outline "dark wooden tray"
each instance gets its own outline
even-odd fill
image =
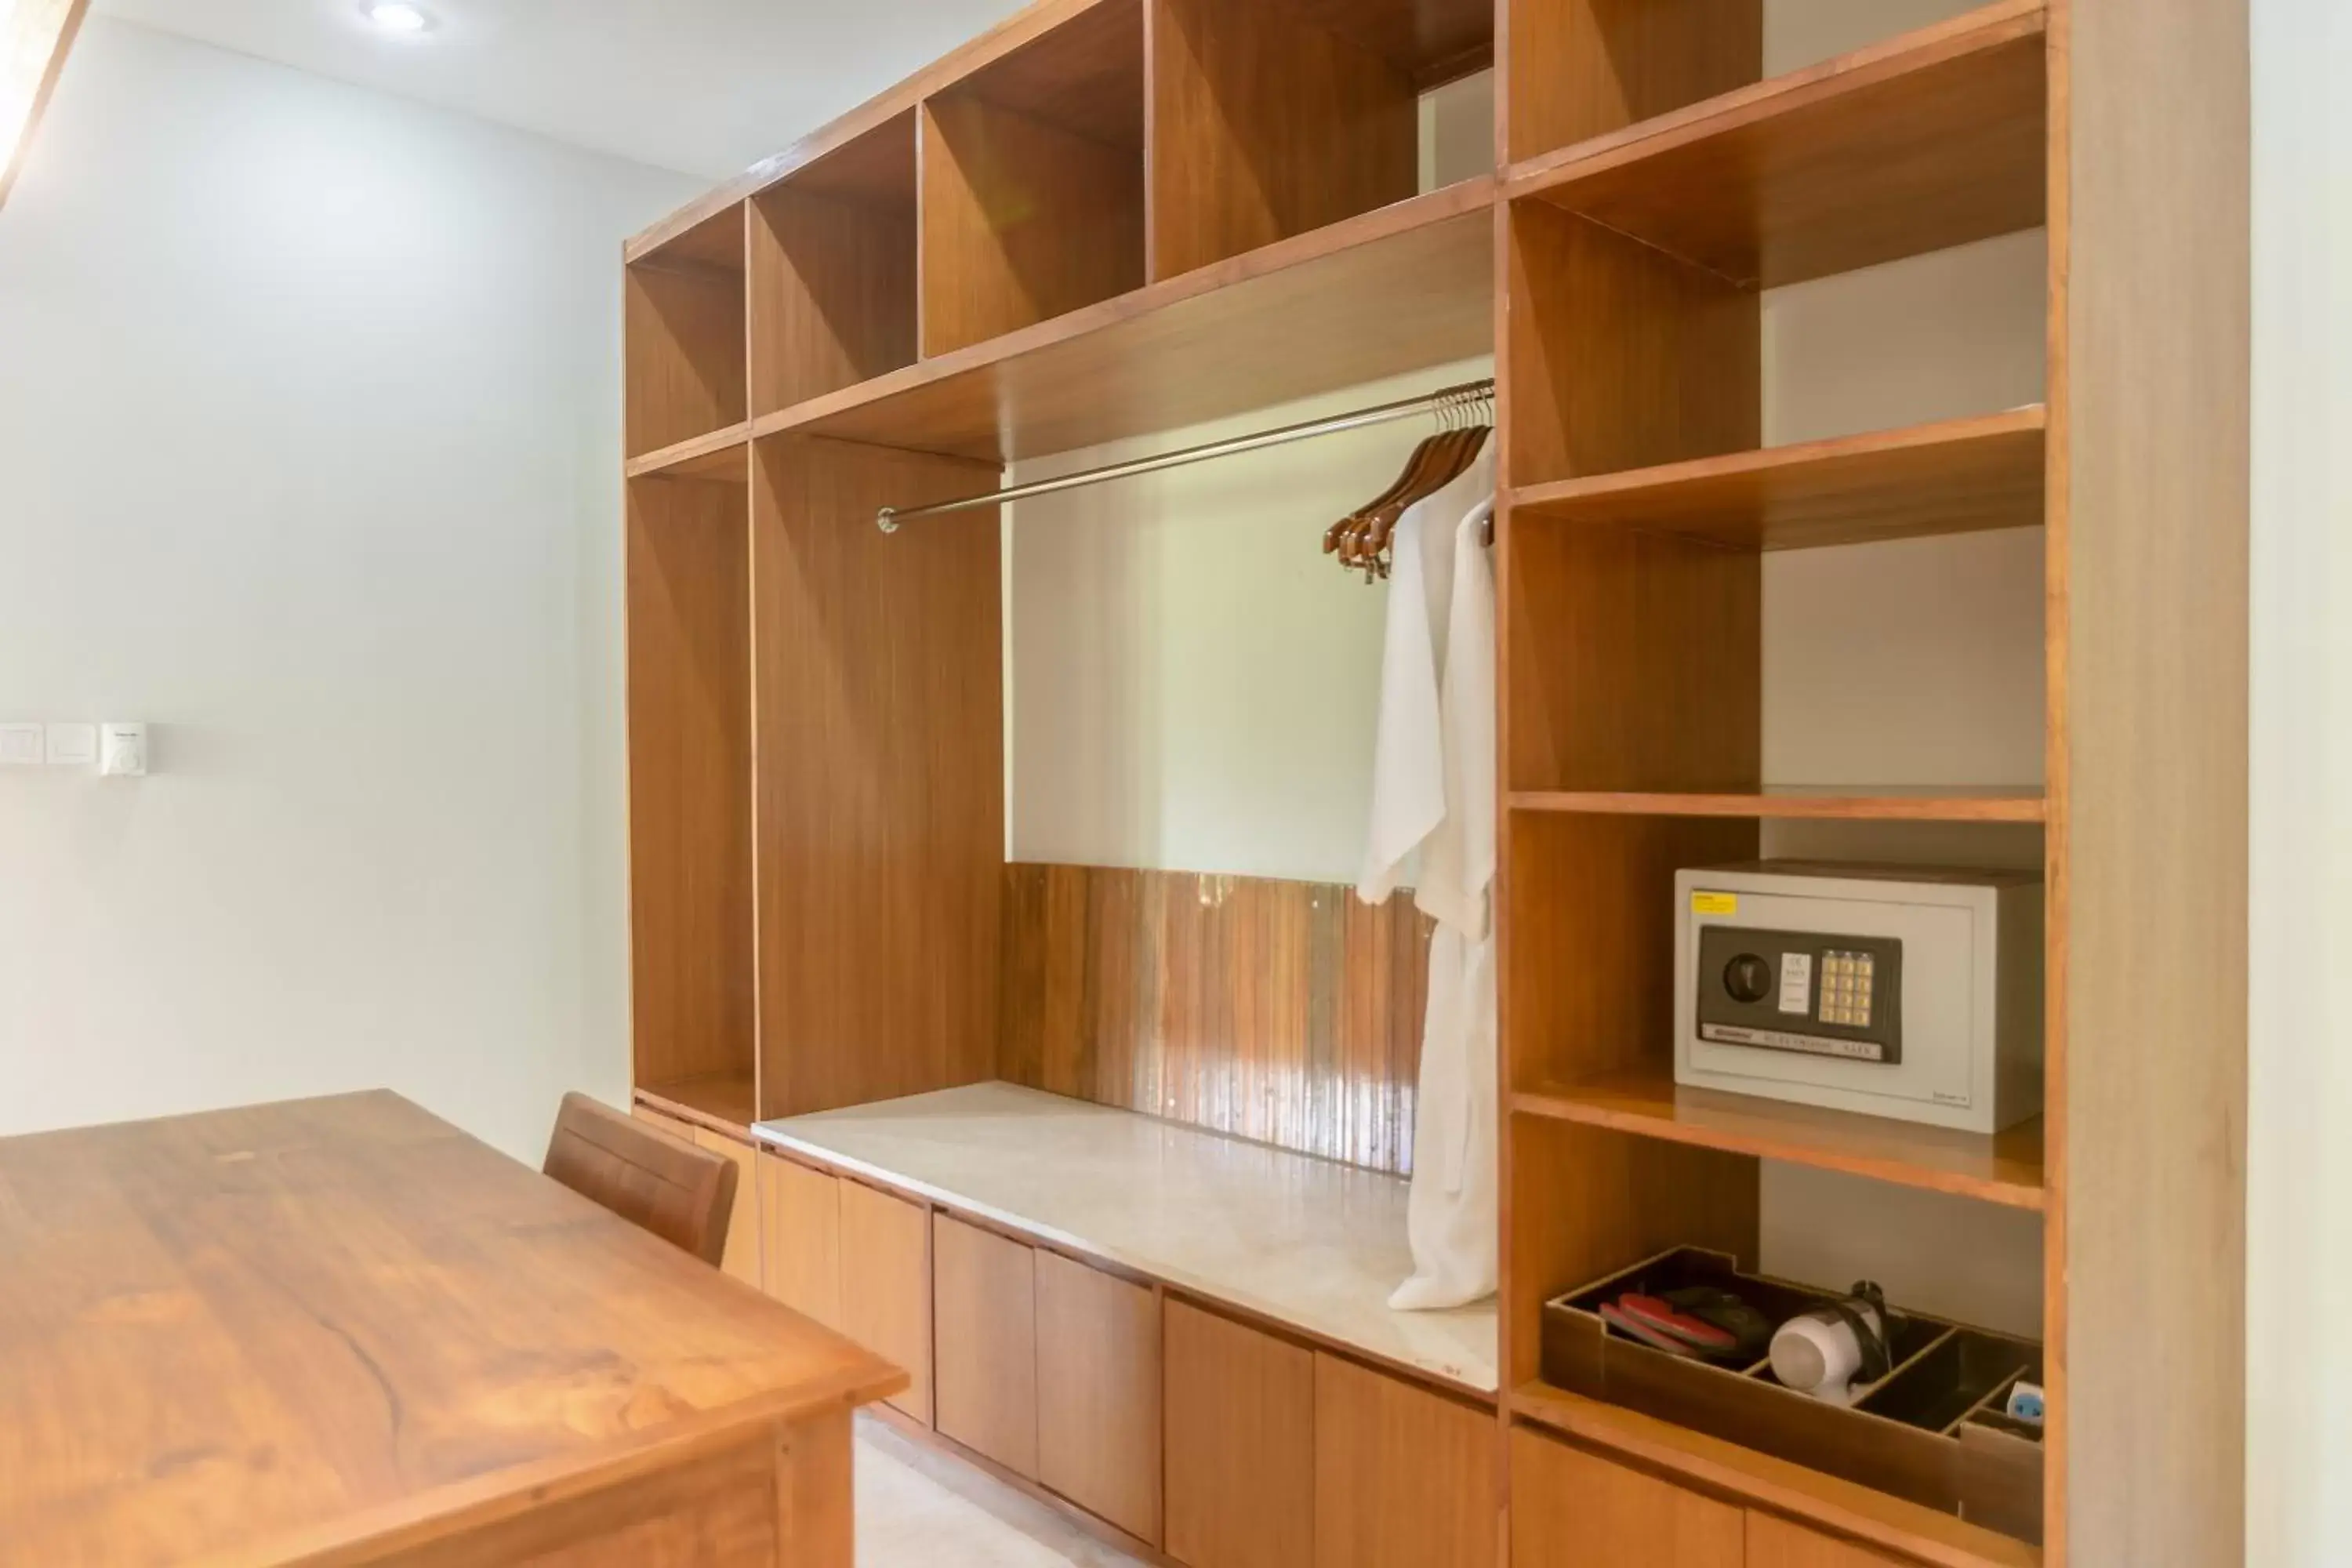
[[[1557,1386],[1633,1409],[1928,1506],[2031,1542],[2042,1541],[2042,1448],[2037,1433],[2001,1415],[2009,1388],[2021,1378],[2042,1381],[2042,1348],[2028,1341],[1891,1308],[1890,1347],[1895,1369],[1842,1408],[1779,1384],[1764,1357],[1746,1366],[1717,1365],[1668,1354],[1609,1328],[1598,1309],[1629,1290],[1652,1294],[1707,1284],[1738,1293],[1776,1322],[1842,1297],[1842,1293],[1740,1271],[1732,1257],[1692,1247],[1667,1252],[1553,1300],[1545,1305],[1542,1325],[1543,1375]]]

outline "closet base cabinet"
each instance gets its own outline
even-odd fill
[[[1315,1478],[1315,1353],[1297,1345],[1172,1300],[1165,1309],[1166,1413],[1166,1552],[1187,1568],[1293,1568],[1314,1562]]]
[[[834,1176],[768,1152],[760,1157],[763,1288],[771,1297],[836,1331],[842,1327],[840,1281],[840,1181]]]
[[[1035,1318],[1035,1252],[1026,1246],[940,1214],[934,1216],[932,1243],[935,1342],[935,1426],[943,1435],[1029,1480],[1038,1479],[1037,1338]]]
[[[1035,1255],[1036,1385],[1038,1478],[1051,1490],[1149,1544],[1160,1543],[1162,1404],[1161,1319],[1159,1298],[1152,1289],[1042,1250]]]
[[[927,1426],[932,1419],[932,1335],[929,1213],[923,1205],[843,1179],[838,1185],[840,1332],[908,1371],[911,1386],[888,1403]]]
[[[1315,1561],[1318,1568],[1494,1568],[1502,1521],[1496,1460],[1500,1437],[1494,1414],[1326,1353],[1317,1353],[1315,1373]]]
[[[1909,1568],[1906,1561],[1791,1523],[1776,1516],[1750,1510],[1746,1519],[1746,1568]]]
[[[1742,1568],[1747,1560],[1745,1510],[1522,1428],[1511,1434],[1510,1531],[1513,1568],[1622,1568],[1632,1563],[1670,1565],[1674,1568]]]
[[[761,1186],[758,1156],[751,1146],[703,1127],[693,1129],[693,1141],[706,1151],[730,1159],[739,1168],[736,1193],[730,1217],[721,1266],[725,1273],[757,1289],[762,1288]]]

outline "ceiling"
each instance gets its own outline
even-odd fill
[[[419,0],[435,25],[417,37],[387,37],[361,16],[360,0],[95,0],[95,12],[332,78],[364,85],[645,163],[718,181],[773,153],[1019,9],[1021,0]]]

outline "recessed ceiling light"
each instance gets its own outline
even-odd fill
[[[423,8],[405,0],[370,0],[362,6],[363,16],[380,29],[394,34],[411,35],[424,32],[432,26],[432,18]]]

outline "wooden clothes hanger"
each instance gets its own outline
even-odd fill
[[[1470,416],[1484,400],[1475,396],[1442,405],[1439,416],[1445,421],[1464,420],[1442,434],[1431,449],[1430,460],[1411,477],[1412,481],[1376,504],[1351,538],[1353,563],[1364,567],[1369,582],[1390,574],[1390,551],[1397,523],[1412,506],[1438,493],[1466,472],[1483,448],[1492,426]]]

